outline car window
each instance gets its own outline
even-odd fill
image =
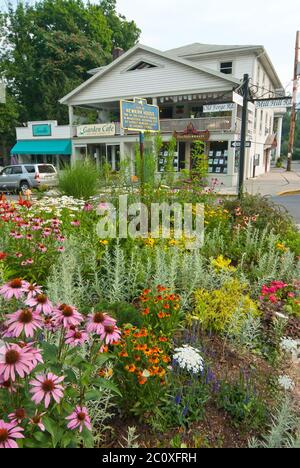
[[[26,164],[25,168],[28,173],[33,174],[35,173],[35,166],[27,166]]]
[[[4,169],[2,173],[2,175],[8,175],[12,174],[12,167],[8,167]]]
[[[15,166],[13,167],[12,168],[12,174],[17,175],[17,174],[21,174],[23,173],[22,168],[21,166]]]
[[[56,171],[54,167],[50,165],[39,165],[38,168],[40,174],[52,174],[56,173]]]

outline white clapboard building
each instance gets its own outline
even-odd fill
[[[239,151],[234,142],[240,141],[242,109],[241,88],[244,74],[249,73],[251,97],[267,99],[282,96],[283,91],[281,82],[269,57],[263,46],[243,45],[236,46],[214,45],[196,43],[164,52],[139,44],[125,53],[118,49],[113,62],[106,66],[89,71],[90,78],[59,101],[69,107],[70,124],[73,128],[72,159],[76,160],[89,155],[99,163],[106,159],[117,172],[122,158],[131,158],[133,173],[135,148],[138,141],[138,132],[123,131],[120,125],[120,99],[146,98],[148,103],[158,105],[160,109],[160,128],[164,142],[168,142],[174,134],[177,139],[177,151],[174,170],[178,171],[191,168],[193,164],[193,146],[196,140],[205,141],[205,151],[209,160],[209,170],[210,176],[218,179],[227,186],[236,186],[238,177]],[[253,103],[249,103],[247,138],[250,143],[246,153],[245,177],[250,178],[264,173],[270,169],[271,160],[280,157],[282,121],[286,108],[279,108],[276,101],[273,106],[261,105],[257,108]],[[81,120],[79,126],[76,112],[77,108],[95,110],[97,117],[93,124],[86,124]]]

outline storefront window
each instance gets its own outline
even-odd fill
[[[228,174],[228,142],[210,142],[209,149],[209,173],[214,174]]]

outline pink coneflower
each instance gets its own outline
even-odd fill
[[[92,211],[93,209],[93,205],[89,203],[85,203],[83,210],[83,211],[88,212]]]
[[[103,312],[95,312],[97,313],[89,314],[88,316],[87,331],[90,333],[95,333],[99,335],[103,333],[104,329],[105,326],[109,326],[110,325],[114,326],[116,322],[116,320],[111,317],[107,314]]]
[[[107,345],[119,341],[121,336],[121,331],[114,325],[105,325],[104,328],[103,332],[100,335],[100,337]]]
[[[92,429],[90,418],[86,407],[83,407],[77,406],[72,414],[66,418],[66,420],[70,421],[67,426],[69,429],[74,430],[78,428],[80,428],[79,429],[80,434],[85,426],[90,432]]]
[[[8,319],[5,323],[8,332],[14,337],[19,337],[23,331],[26,337],[33,337],[36,330],[42,328],[43,320],[39,312],[35,311],[29,308],[21,309],[14,313],[8,315]]]
[[[28,299],[35,297],[36,295],[40,295],[43,294],[42,288],[34,283],[32,284],[28,284],[28,286],[24,288],[24,292],[28,294],[27,300]]]
[[[43,363],[44,362],[40,351],[39,349],[33,347],[34,343],[28,343],[30,344],[25,343],[21,343],[20,346],[23,350],[23,352],[30,356],[31,363],[32,369],[33,370],[39,363]]]
[[[64,393],[64,389],[61,383],[64,379],[64,377],[59,377],[51,373],[46,374],[48,375],[39,375],[29,383],[33,387],[29,392],[33,394],[32,399],[37,405],[44,399],[45,406],[46,410],[49,406],[52,397],[58,405],[62,399]]]
[[[71,221],[71,225],[75,227],[79,227],[81,223],[80,222],[79,220],[73,220],[75,221]]]
[[[42,417],[47,413],[41,413],[39,414],[37,410],[35,414],[33,417],[34,418],[29,419],[29,423],[33,426],[37,426],[43,433],[45,431],[45,427],[42,421]]]
[[[7,381],[11,379],[14,382],[16,379],[16,374],[23,378],[31,372],[35,366],[34,365],[32,360],[34,355],[24,350],[19,346],[15,344],[8,344],[0,349],[0,376],[3,376],[4,380]]]
[[[53,305],[45,294],[39,294],[34,297],[28,298],[25,303],[27,305],[30,307],[36,307],[36,311],[40,313],[44,313],[45,315],[49,315],[52,313],[53,309]]]
[[[88,341],[88,333],[74,329],[71,329],[67,332],[66,337],[66,344],[70,345],[72,347],[81,346],[86,342]]]
[[[23,428],[19,427],[14,423],[7,423],[3,421],[5,420],[0,420],[0,449],[7,448],[13,449],[17,449],[19,447],[18,446],[15,440],[24,438],[23,434],[21,433],[24,431]]]
[[[24,408],[18,408],[12,413],[8,415],[9,420],[13,423],[17,424],[21,424],[26,417],[26,413]]]
[[[69,328],[72,326],[78,326],[83,320],[83,319],[82,315],[78,312],[76,308],[65,304],[61,304],[58,308],[59,309],[54,310],[53,317],[55,321],[58,326],[64,326],[65,328]]]
[[[10,394],[15,393],[17,391],[15,386],[11,380],[4,380],[3,376],[0,376],[0,388],[7,390]]]
[[[18,300],[23,296],[24,292],[24,290],[28,284],[28,283],[19,278],[16,278],[8,283],[1,287],[0,292],[0,293],[4,298],[5,300],[9,300],[13,298],[15,298]]]
[[[57,251],[61,253],[65,251],[65,247],[63,246],[61,246],[57,248]]]

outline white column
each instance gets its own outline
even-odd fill
[[[281,154],[281,150],[282,134],[283,118],[282,116],[278,118],[277,129],[277,141],[276,156],[276,160],[280,158]]]

